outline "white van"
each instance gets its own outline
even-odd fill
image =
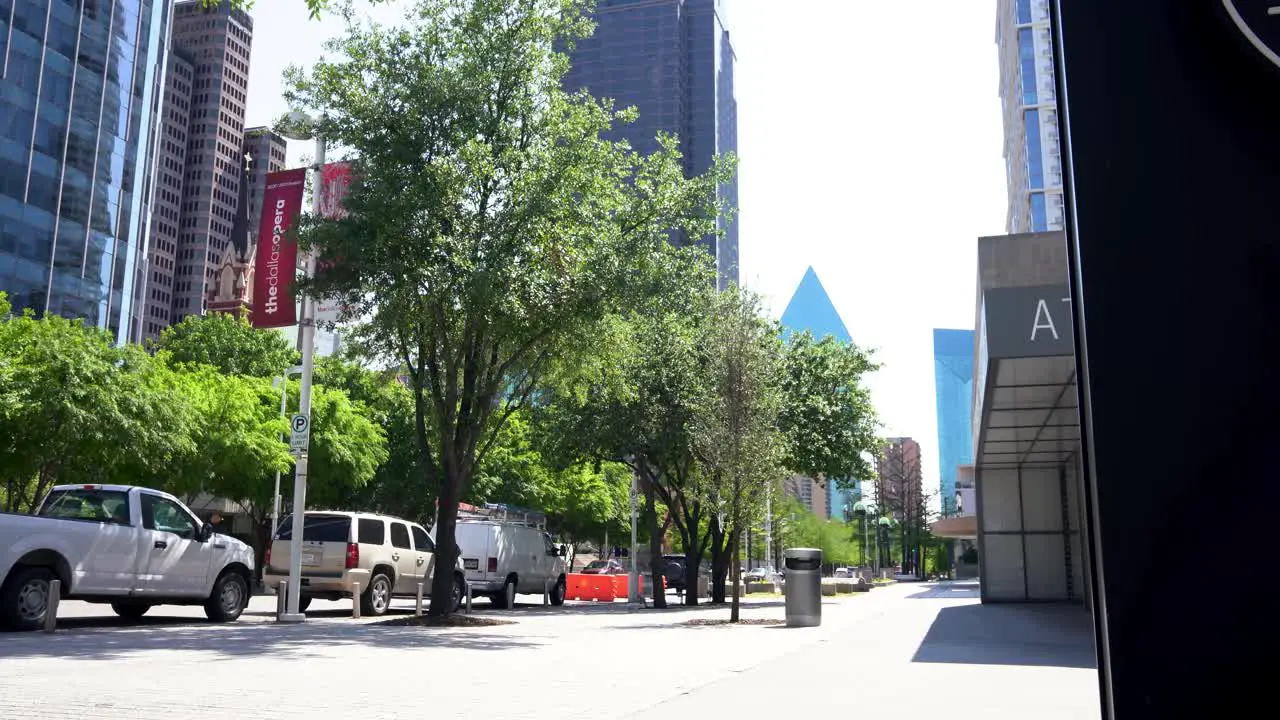
[[[549,594],[551,604],[558,606],[563,604],[566,592],[565,547],[556,545],[545,529],[545,516],[535,511],[491,504],[483,507],[463,506],[459,511],[455,537],[460,550],[465,579],[474,593],[490,598],[497,608],[513,608],[516,594]]]

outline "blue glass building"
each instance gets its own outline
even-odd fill
[[[938,447],[941,508],[945,516],[956,510],[955,498],[957,466],[973,464],[972,415],[972,398],[974,377],[975,335],[973,330],[953,329],[935,329],[933,339],[934,349],[936,402],[938,433]]]
[[[159,0],[0,0],[0,286],[16,308],[83,318],[125,340],[136,323],[135,286],[140,259],[145,255],[147,201],[157,88],[161,83],[170,3]]]
[[[809,266],[781,316],[784,337],[807,330],[817,339],[830,336],[839,341],[850,343],[852,339],[845,325],[813,268]],[[827,507],[829,517],[842,520],[844,505],[852,506],[860,497],[860,489],[843,490],[836,487],[837,482],[827,482]]]
[[[614,99],[617,108],[636,106],[640,116],[635,123],[615,127],[610,140],[626,140],[639,151],[651,154],[657,147],[655,136],[661,131],[679,136],[688,177],[707,172],[717,154],[737,151],[736,104],[733,81],[735,57],[726,24],[722,0],[599,0],[594,19],[598,25],[592,37],[579,41],[571,56],[571,69],[564,80],[564,88],[572,93],[584,88],[597,97]],[[739,282],[737,221],[733,215],[722,219],[723,236],[716,242],[712,237],[700,241],[715,258],[720,287]],[[737,179],[721,188],[722,197],[731,207],[737,207]],[[675,236],[674,241],[682,244],[688,240]]]

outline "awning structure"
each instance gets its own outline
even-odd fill
[[[1075,364],[1072,356],[993,359],[987,380],[982,419],[975,450],[975,464],[984,469],[1038,466],[1056,466],[1070,462],[1080,440]]]
[[[976,539],[978,534],[977,515],[965,515],[940,519],[931,524],[930,531],[936,537],[956,539]]]

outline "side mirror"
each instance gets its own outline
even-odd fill
[[[197,531],[197,540],[200,542],[208,542],[212,537],[214,533],[214,529],[212,525],[208,523],[203,523]]]
[[[567,556],[567,546],[562,544],[558,549],[558,554],[561,558]]]

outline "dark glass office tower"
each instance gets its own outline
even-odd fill
[[[735,59],[721,0],[600,0],[595,15],[597,28],[593,37],[579,42],[571,57],[573,67],[563,83],[569,92],[585,88],[595,96],[613,98],[619,107],[636,106],[640,116],[638,122],[615,129],[613,139],[626,139],[643,153],[656,149],[655,135],[661,130],[679,135],[689,176],[706,172],[716,154],[737,151],[737,128],[733,76]],[[721,287],[739,282],[737,217],[723,218],[724,234],[717,244],[710,239],[702,241],[715,258]],[[737,207],[737,178],[720,190],[730,205]]]
[[[145,181],[149,177],[154,103],[169,4],[160,0],[0,0],[0,288],[17,308],[77,317],[110,330],[122,340],[129,337],[139,258],[145,254]]]

